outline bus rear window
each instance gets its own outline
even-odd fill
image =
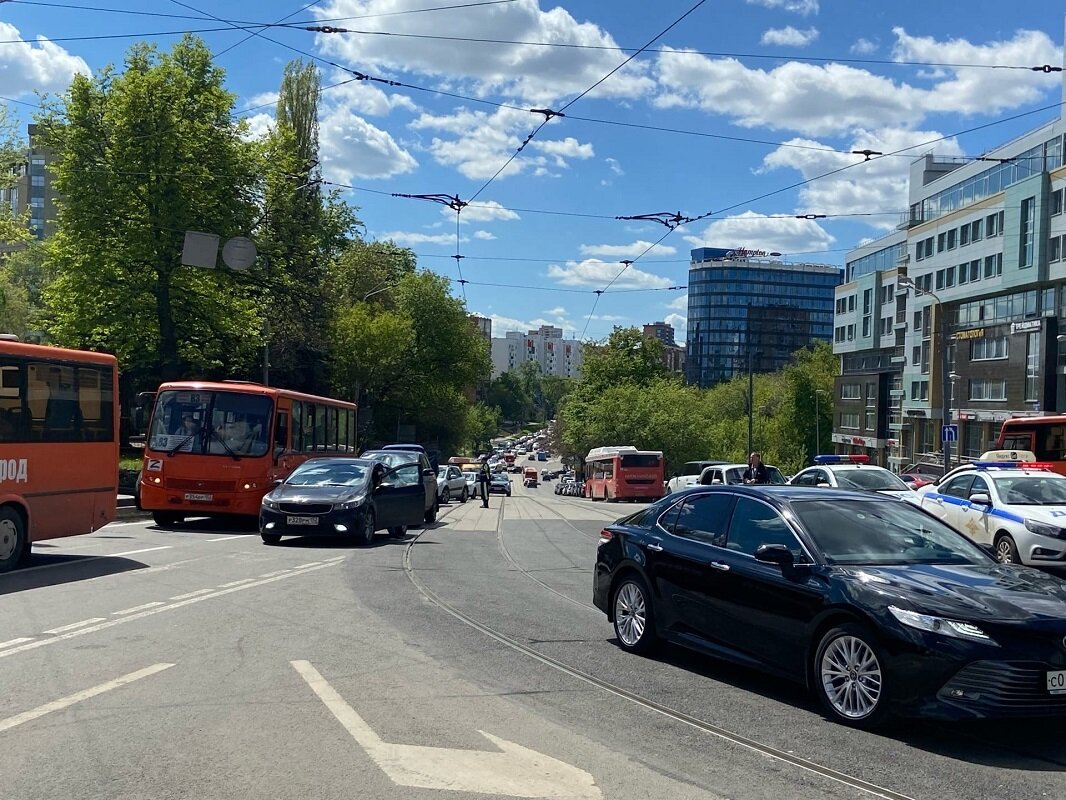
[[[659,466],[660,461],[660,457],[656,455],[634,455],[630,454],[621,456],[621,467],[626,468],[655,468]]]

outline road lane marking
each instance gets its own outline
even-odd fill
[[[91,562],[108,558],[114,558],[136,554],[173,548],[169,545],[110,554],[96,555],[89,555],[66,551],[59,552],[57,555],[78,557],[77,560],[71,560],[20,569],[16,572],[11,573],[12,577],[42,570],[64,567],[80,566]]]
[[[105,554],[99,557],[119,557],[168,549],[172,549],[173,545],[169,545],[165,546],[159,546],[134,550],[111,554]]]
[[[33,641],[33,637],[22,637],[10,640],[0,643],[0,649],[7,647],[16,645],[31,641]]]
[[[166,670],[175,665],[170,663],[159,663],[81,691],[63,698],[49,702],[36,708],[14,716],[0,722],[0,733],[54,712],[59,711],[83,701],[129,684],[141,679]]]
[[[168,598],[173,601],[178,601],[207,594],[208,594],[217,590],[213,588],[207,588],[199,590],[175,596]]]
[[[576,800],[599,800],[603,796],[591,774],[575,766],[480,730],[478,732],[499,749],[490,751],[407,745],[384,742],[375,732],[308,661],[291,661],[292,665],[327,708],[386,775],[397,785],[419,788],[470,792],[528,798],[572,798]]]
[[[293,570],[302,570],[311,567],[320,565],[324,562],[312,562],[308,563],[302,564],[292,567]]]
[[[254,578],[247,578],[239,580],[230,582],[219,585],[219,588],[228,588],[245,584],[257,580]]]
[[[335,564],[322,564],[299,572],[291,572],[268,579],[262,579],[249,583],[226,589],[207,590],[208,593],[202,594],[143,611],[109,620],[102,620],[97,624],[60,634],[51,638],[28,642],[5,650],[0,650],[0,658],[28,651],[86,634],[108,629],[126,623],[219,597],[283,580],[333,566]]]
[[[61,634],[85,626],[104,621],[105,618],[91,618],[88,619],[62,626],[49,630],[43,632],[47,634]]]
[[[219,537],[206,540],[208,542],[218,542],[231,540],[236,539],[241,539],[250,538],[250,535],[246,534],[239,535],[232,535]]]
[[[285,570],[280,570],[272,572],[265,573],[259,576],[261,578],[269,578],[277,576],[285,573],[289,571],[288,569],[283,569]]]
[[[157,607],[163,605],[163,601],[154,601],[130,608],[118,611],[112,612],[112,616],[119,616],[138,612],[150,608]]]

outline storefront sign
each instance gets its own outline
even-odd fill
[[[868,437],[854,436],[845,434],[833,433],[832,438],[833,443],[858,446],[877,449],[884,446],[885,441],[872,437]]]
[[[954,338],[957,340],[968,340],[972,339],[983,338],[985,333],[985,328],[977,328],[979,329],[974,329],[959,331],[955,333]]]
[[[1011,323],[1011,334],[1015,334],[1040,330],[1042,325],[1042,320],[1028,320],[1024,321],[1016,322]]]

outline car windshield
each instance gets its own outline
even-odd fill
[[[190,453],[227,456],[263,456],[268,452],[272,400],[267,396],[237,392],[217,391],[167,390],[157,395],[148,438],[148,448],[153,451],[177,453]]]
[[[997,477],[993,479],[1000,497],[1004,503],[1015,505],[1066,505],[1066,479],[1051,474],[1040,476],[1023,476]]]
[[[381,462],[392,468],[407,464],[418,463],[418,453],[407,451],[369,451],[362,454],[361,458],[370,459]]]
[[[795,500],[791,505],[796,516],[806,529],[827,562],[838,565],[987,564],[993,560],[976,545],[943,523],[908,502],[886,499]]]
[[[328,462],[306,462],[295,470],[284,483],[295,486],[336,486],[359,487],[365,484],[369,473],[368,465],[332,460]]]
[[[837,469],[834,473],[841,488],[865,490],[870,491],[910,491],[910,487],[894,474],[886,470],[878,468],[855,468],[853,469]]]
[[[474,471],[463,471],[462,476],[468,481],[472,480],[476,480],[478,476],[478,473]]]
[[[742,484],[746,467],[737,467],[727,470],[727,484]],[[767,466],[767,470],[769,477],[769,485],[785,485],[787,482],[784,476],[777,467]]]

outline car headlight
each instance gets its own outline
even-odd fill
[[[363,504],[365,500],[365,495],[360,495],[347,501],[335,504],[335,509],[340,510],[351,510],[357,508]]]
[[[1024,522],[1026,529],[1032,532],[1041,535],[1057,538],[1066,538],[1066,530],[1058,526],[1033,520],[1028,519]]]
[[[995,641],[976,625],[970,623],[948,619],[936,616],[923,614],[893,606],[889,606],[889,610],[896,620],[908,627],[927,632],[935,633],[949,637],[981,642],[996,645]]]
[[[262,505],[266,508],[273,509],[279,508],[279,502],[268,495],[265,495],[262,501]]]

